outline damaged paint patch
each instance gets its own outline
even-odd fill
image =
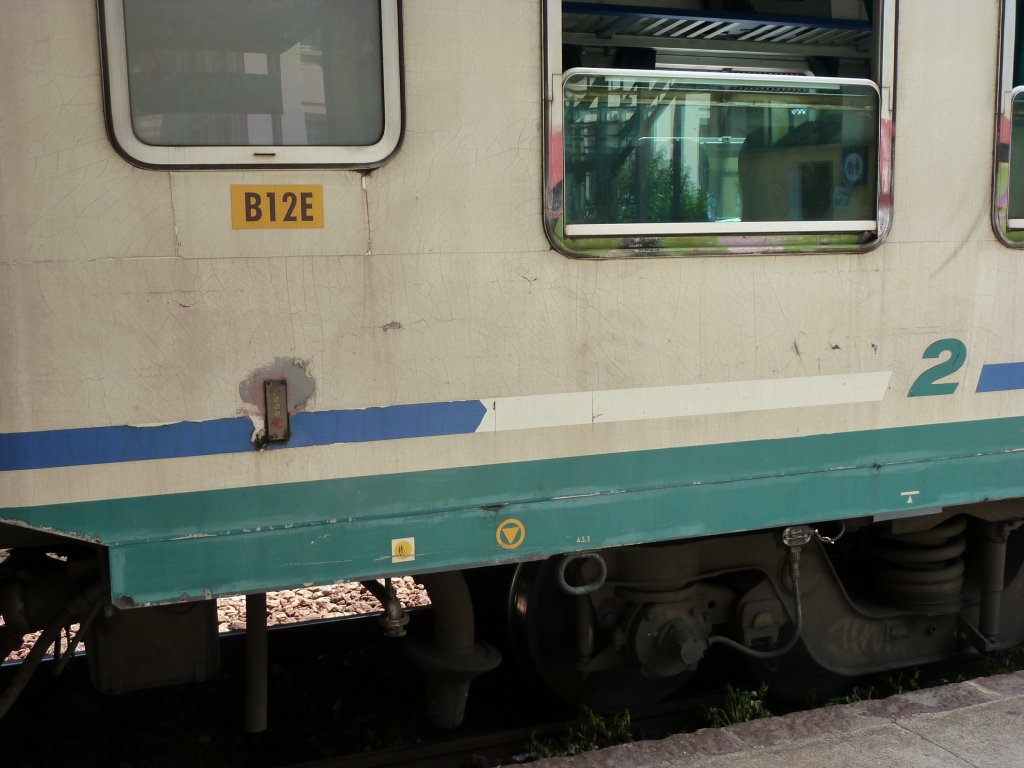
[[[290,414],[304,409],[306,404],[315,392],[315,381],[308,371],[308,361],[287,357],[277,357],[272,363],[256,369],[239,383],[239,394],[242,400],[248,407],[239,415],[248,415],[257,414],[262,416],[264,412],[264,395],[263,382],[267,380],[286,380],[288,387],[288,409]]]
[[[239,395],[245,406],[239,409],[239,415],[246,417],[252,422],[253,430],[251,441],[256,447],[263,447],[266,443],[266,411],[264,381],[285,381],[287,385],[287,409],[289,416],[302,411],[315,393],[315,381],[308,371],[308,361],[287,357],[277,357],[274,362],[256,369],[246,378],[239,383]]]
[[[60,537],[90,544],[99,545],[103,544],[101,537],[70,530],[66,530],[53,527],[34,524],[24,520],[10,518],[0,520],[3,526],[9,526],[26,531]],[[1,554],[0,556],[0,563],[4,562]],[[13,546],[8,542],[7,546]]]

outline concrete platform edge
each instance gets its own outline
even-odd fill
[[[532,763],[540,768],[686,768],[747,765],[786,767],[838,765],[849,767],[860,764],[883,765],[896,753],[902,766],[974,766],[981,768],[1024,765],[1024,671],[904,693],[881,700],[868,700],[672,736],[663,739],[613,747],[569,758],[552,758]]]

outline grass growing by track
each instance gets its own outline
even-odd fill
[[[705,708],[705,714],[709,727],[715,728],[773,716],[766,704],[767,684],[762,684],[758,689],[733,688],[730,684],[726,686],[724,699],[721,706],[711,706]]]
[[[628,711],[609,717],[603,716],[583,706],[577,718],[562,734],[542,739],[534,735],[527,746],[527,751],[532,758],[565,757],[633,741],[631,716]],[[705,706],[703,714],[707,727],[722,727],[733,724],[773,716],[766,704],[767,685],[763,684],[755,689],[725,687],[725,694],[720,706]]]
[[[631,718],[628,711],[612,717],[606,717],[582,707],[576,721],[567,726],[564,733],[548,738],[532,737],[526,750],[532,758],[563,757],[634,741]],[[843,705],[898,695],[950,682],[960,682],[974,675],[960,674],[953,680],[935,676],[916,667],[863,678],[840,694],[818,702],[815,706]],[[773,716],[768,703],[770,697],[768,684],[762,682],[757,687],[726,684],[724,695],[719,703],[704,706],[701,717],[690,726],[717,728]],[[1024,668],[1024,646],[984,656],[984,672],[979,668],[976,674],[992,675],[1010,673]]]
[[[988,676],[1000,674],[1006,674],[1018,671],[1024,668],[1024,647],[1018,646],[999,652],[987,654],[985,660],[985,674]]]
[[[829,699],[825,702],[825,706],[843,705],[867,700],[880,699],[920,689],[921,685],[920,677],[921,673],[919,668],[913,668],[908,670],[899,670],[880,679],[878,683],[864,686],[853,686],[850,690],[843,694]]]
[[[567,731],[562,735],[544,739],[532,737],[528,746],[529,753],[536,758],[561,757],[570,756],[611,746],[632,742],[631,719],[628,711],[609,717],[602,716],[583,706],[576,721],[568,727]]]

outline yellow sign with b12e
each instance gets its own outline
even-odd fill
[[[323,185],[230,185],[232,229],[319,228],[323,228]]]

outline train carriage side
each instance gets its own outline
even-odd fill
[[[457,646],[413,651],[426,667],[487,669],[497,657],[473,639],[473,611],[460,571],[519,562],[509,593],[512,640],[561,697],[603,708],[644,705],[679,687],[713,644],[763,661],[802,648],[823,668],[848,675],[1014,644],[1024,638],[1021,559],[1024,332],[1018,295],[1023,280],[1014,167],[1017,3],[892,0],[621,3],[266,0],[248,4],[186,0],[48,0],[7,9],[0,33],[0,292],[0,549],[0,645],[6,654],[28,632],[81,619],[99,687],[116,692],[214,669],[213,597],[312,584],[416,574],[465,627]],[[137,638],[176,638],[167,666],[134,664],[123,649]],[[438,722],[458,722],[462,687]],[[402,613],[388,587],[372,587],[397,617]]]

